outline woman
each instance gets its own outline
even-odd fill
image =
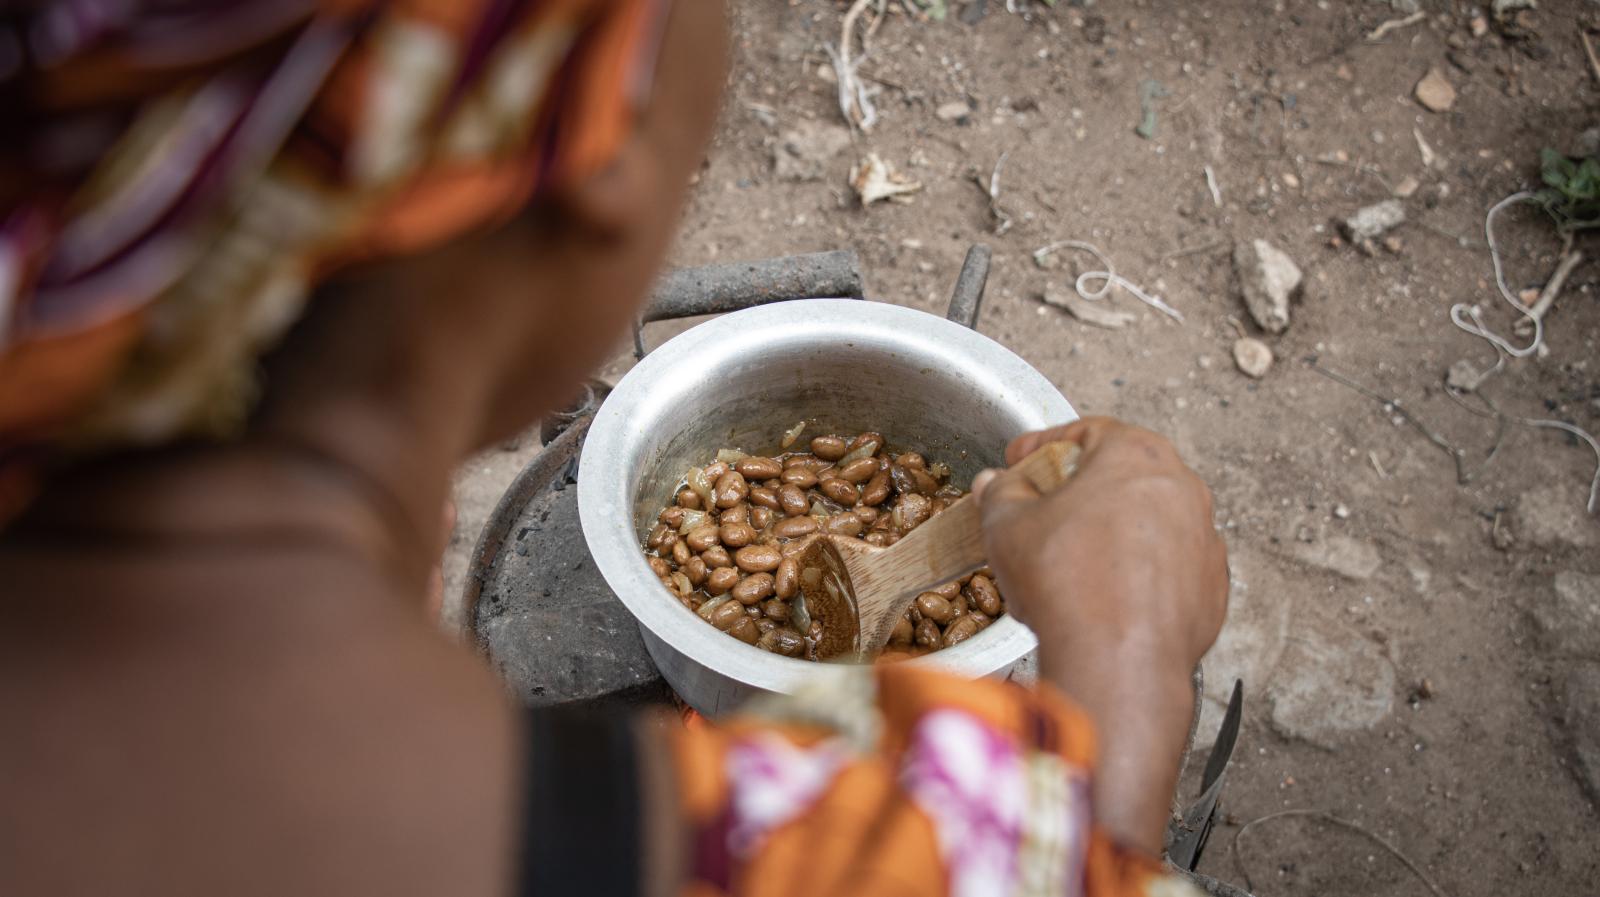
[[[652,0],[402,2],[82,3],[39,4],[8,14],[0,50],[7,128],[0,280],[0,630],[0,891],[8,894],[719,893],[1156,893],[1176,887],[1156,861],[1192,700],[1187,673],[1216,635],[1226,599],[1225,561],[1205,489],[1160,437],[1102,419],[1023,437],[1007,449],[1012,461],[1048,437],[1082,444],[1080,475],[1050,496],[1001,471],[976,482],[995,569],[1012,608],[1040,634],[1041,686],[961,682],[903,666],[861,676],[854,693],[790,701],[724,727],[687,729],[657,720],[558,718],[520,713],[474,656],[440,636],[423,610],[453,464],[551,409],[604,355],[646,293],[709,132],[725,61],[719,4]]]

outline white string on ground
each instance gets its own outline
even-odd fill
[[[1513,296],[1505,281],[1500,253],[1494,237],[1493,224],[1496,215],[1511,205],[1534,200],[1534,194],[1529,191],[1519,191],[1501,200],[1490,208],[1485,218],[1484,231],[1490,254],[1497,288],[1502,298],[1526,320],[1532,321],[1534,330],[1532,340],[1527,347],[1519,348],[1488,328],[1483,319],[1479,305],[1455,304],[1450,311],[1451,320],[1459,329],[1488,341],[1498,349],[1515,358],[1524,358],[1537,353],[1543,339],[1542,319],[1534,315]]]
[[[1507,421],[1535,428],[1556,429],[1570,434],[1586,443],[1596,455],[1596,466],[1586,506],[1587,513],[1594,514],[1600,509],[1600,441],[1581,428],[1561,420],[1528,418],[1504,413],[1482,392],[1474,390],[1474,394],[1485,404],[1486,410],[1474,408],[1461,400],[1457,390],[1447,387],[1446,394],[1455,399],[1460,406],[1472,413],[1501,422]]]
[[[869,53],[864,41],[862,57],[852,59],[855,23],[865,9],[876,0],[856,0],[845,14],[841,26],[841,39],[837,48],[830,44],[823,45],[835,72],[841,113],[850,127],[866,132],[875,124],[878,116],[870,98],[877,92],[858,76],[857,70]],[[880,13],[876,20],[881,23],[883,6],[880,1]],[[875,30],[875,23],[868,32]]]
[[[1050,255],[1062,249],[1072,249],[1091,254],[1104,269],[1081,272],[1074,284],[1075,293],[1087,301],[1098,301],[1106,298],[1114,286],[1119,286],[1146,304],[1180,322],[1184,320],[1181,313],[1157,296],[1147,293],[1136,284],[1117,274],[1107,256],[1095,245],[1079,240],[1066,240],[1052,243],[1035,250],[1033,256],[1036,262],[1041,262]],[[1087,285],[1097,280],[1102,282],[1098,289],[1090,290]]]

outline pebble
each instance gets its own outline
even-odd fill
[[[794,128],[783,133],[773,149],[774,174],[781,180],[794,181],[812,181],[821,179],[827,172],[828,163],[851,144],[850,132],[843,127],[819,122],[802,122]]]
[[[1551,589],[1542,596],[1532,611],[1532,618],[1546,645],[1554,652],[1600,660],[1600,576],[1572,571],[1562,571],[1555,575]]]
[[[971,115],[973,110],[966,101],[951,101],[938,106],[934,115],[941,121],[954,123],[966,121]]]
[[[1456,98],[1455,88],[1451,84],[1437,68],[1430,68],[1428,72],[1420,79],[1415,88],[1415,96],[1419,103],[1432,112],[1445,112],[1451,108]]]
[[[1385,719],[1392,711],[1397,678],[1393,665],[1376,644],[1343,626],[1289,641],[1267,692],[1272,727],[1281,734],[1329,749],[1336,749],[1345,736],[1371,729]]]
[[[1420,187],[1420,183],[1417,178],[1407,175],[1394,187],[1394,195],[1402,199],[1412,197]]]
[[[1542,485],[1522,494],[1517,503],[1515,517],[1515,531],[1520,538],[1541,548],[1588,547],[1600,544],[1600,521],[1586,513],[1584,506],[1586,495],[1585,484],[1563,480]]]
[[[1338,519],[1343,520],[1348,519],[1351,514],[1350,509],[1343,502],[1335,505],[1333,512],[1333,516]]]
[[[1247,308],[1257,324],[1270,333],[1282,333],[1289,325],[1289,299],[1302,282],[1302,272],[1289,256],[1265,240],[1257,239],[1235,245],[1233,260]]]
[[[1382,565],[1382,557],[1373,545],[1348,536],[1336,535],[1321,541],[1300,546],[1294,552],[1294,557],[1304,564],[1334,573],[1354,581],[1362,581],[1370,578]]]
[[[1274,358],[1272,351],[1263,341],[1250,337],[1241,337],[1233,344],[1233,354],[1236,364],[1241,372],[1254,379],[1262,379],[1273,364]]]
[[[1342,228],[1349,239],[1354,242],[1376,239],[1406,220],[1405,208],[1399,200],[1391,199],[1361,208],[1342,223]]]
[[[1592,801],[1600,803],[1600,664],[1581,665],[1567,677],[1564,689],[1564,710],[1563,719],[1570,734],[1577,762],[1576,770]]]

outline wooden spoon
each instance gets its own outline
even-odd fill
[[[817,536],[799,556],[802,597],[810,618],[823,622],[824,634],[816,652],[821,659],[843,658],[868,659],[883,651],[896,622],[920,593],[979,569],[987,559],[981,532],[979,510],[974,497],[968,494],[887,548],[879,548],[848,536]],[[1044,493],[1056,490],[1075,470],[1081,447],[1065,441],[1045,444],[1014,466]]]

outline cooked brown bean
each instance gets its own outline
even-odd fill
[[[664,523],[658,523],[649,533],[645,543],[647,548],[653,550],[659,550],[666,541],[666,537],[670,534],[676,533]]]
[[[871,450],[867,455],[874,455],[881,449],[885,442],[884,438],[881,434],[874,431],[868,431],[857,436],[850,444],[847,451],[855,451],[871,444]]]
[[[802,554],[808,548],[810,543],[805,540],[801,539],[780,542],[778,546],[780,551],[784,558],[796,557]]]
[[[926,472],[921,470],[913,469],[910,472],[912,477],[916,484],[916,490],[922,494],[931,496],[940,488],[936,479]]]
[[[782,483],[795,485],[802,489],[808,489],[817,484],[817,475],[806,467],[792,467],[785,469],[780,478]]]
[[[716,506],[720,508],[730,508],[742,502],[749,495],[749,486],[744,477],[736,471],[729,471],[717,479],[713,491]]]
[[[836,473],[837,477],[853,484],[858,484],[866,482],[879,472],[877,458],[861,458],[842,467]]]
[[[744,606],[736,601],[727,601],[714,609],[709,618],[709,622],[718,629],[725,631],[729,630],[735,623],[744,618]]]
[[[719,528],[711,524],[705,524],[690,531],[685,539],[688,548],[696,552],[703,552],[719,543]]]
[[[819,476],[825,471],[832,469],[834,465],[830,462],[821,458],[813,457],[803,465],[803,468]]]
[[[948,484],[940,487],[934,494],[937,497],[953,501],[964,496],[965,492],[959,488]]]
[[[701,508],[701,501],[697,493],[686,487],[678,492],[675,498],[676,505],[687,510],[697,510]]]
[[[895,457],[895,462],[909,470],[920,469],[926,469],[926,462],[924,457],[920,453],[912,452],[905,452]]]
[[[780,476],[783,469],[782,463],[771,457],[750,456],[739,461],[734,464],[734,469],[748,480],[764,480]]]
[[[791,605],[786,601],[774,598],[764,601],[761,606],[764,614],[767,618],[780,622],[786,622],[790,619],[792,612]]]
[[[849,449],[849,443],[842,437],[835,435],[826,435],[813,438],[811,445],[812,454],[829,462],[837,461],[845,455]]]
[[[960,593],[963,583],[959,580],[954,580],[930,590],[939,594],[949,600],[955,599]]]
[[[763,634],[770,631],[777,629],[781,624],[774,620],[770,619],[761,619],[756,622],[758,631]]]
[[[748,573],[764,573],[769,572],[777,568],[783,559],[781,552],[774,546],[766,545],[752,545],[739,549],[734,556],[735,562],[738,567]]]
[[[693,557],[683,566],[682,570],[692,585],[698,588],[705,582],[709,572],[707,565],[701,557]]]
[[[877,471],[863,488],[861,496],[862,505],[875,506],[882,504],[890,495],[891,479],[890,474],[884,471]]]
[[[726,593],[740,582],[739,572],[733,567],[717,567],[709,573],[704,587],[708,593],[714,596]]]
[[[659,578],[663,578],[669,576],[672,571],[670,565],[666,560],[659,557],[649,557],[648,563],[653,573]]]
[[[723,544],[729,548],[740,549],[753,543],[757,536],[757,531],[747,523],[723,523],[719,529],[719,535]]]
[[[798,633],[786,628],[777,628],[763,634],[756,645],[770,651],[784,656],[793,657],[798,655],[805,649],[805,639]]]
[[[968,593],[974,600],[978,610],[991,617],[998,616],[1001,608],[1001,600],[998,590],[988,576],[974,575],[967,586]]]
[[[775,594],[778,598],[787,600],[793,598],[798,591],[799,581],[798,560],[792,556],[781,561],[774,574],[775,586]]]
[[[915,641],[917,645],[928,648],[934,648],[939,646],[942,640],[942,634],[938,626],[932,620],[924,618],[915,628]]]
[[[757,530],[765,531],[771,524],[775,516],[775,512],[765,507],[756,507],[751,509],[750,516],[750,525]]]
[[[929,591],[921,593],[916,599],[916,608],[926,617],[941,625],[948,623],[955,617],[955,610],[952,606],[950,601],[937,593]]]
[[[672,557],[673,563],[680,567],[686,564],[693,555],[689,547],[684,540],[679,539],[674,542],[672,548]]]
[[[896,492],[902,495],[910,494],[917,491],[917,483],[910,470],[902,465],[896,464],[891,466],[889,472],[891,477],[891,481]]]
[[[887,543],[887,533],[880,531],[874,531],[867,534],[863,537],[866,542],[877,547],[885,547]]]
[[[808,516],[797,516],[784,519],[773,524],[772,533],[782,539],[797,539],[811,534],[817,531],[818,525],[816,519]]]
[[[730,470],[729,466],[724,462],[719,461],[705,467],[703,471],[706,481],[713,484],[723,475]]]
[[[965,618],[974,620],[980,630],[987,627],[993,621],[990,616],[979,611],[973,611]]]
[[[894,625],[889,638],[888,644],[893,645],[905,646],[911,644],[914,636],[914,628],[910,621],[902,616]]]
[[[755,604],[772,595],[775,580],[771,574],[762,572],[743,577],[732,590],[732,594],[735,600],[744,605],[750,605]]]
[[[942,640],[943,647],[951,647],[965,640],[978,632],[980,627],[977,622],[970,614],[956,620],[943,635]]]
[[[855,485],[843,479],[835,477],[822,479],[817,488],[824,495],[843,506],[852,506],[860,499],[860,491]]]
[[[923,523],[932,515],[931,500],[918,493],[902,495],[893,512],[896,519],[897,527],[901,534],[907,533]]]
[[[763,487],[751,487],[749,496],[751,504],[772,510],[781,510],[781,505],[775,490]]]
[[[702,552],[701,557],[709,568],[733,567],[732,557],[726,549],[719,545]]]
[[[878,509],[865,506],[856,506],[851,512],[861,520],[865,526],[871,527],[877,520],[880,515]]]
[[[856,515],[847,513],[834,516],[827,519],[823,524],[823,529],[829,534],[849,536],[860,536],[865,529],[865,524]]]
[[[669,506],[662,511],[658,518],[658,522],[664,524],[673,529],[677,529],[681,526],[687,510],[678,506]]]
[[[798,484],[790,483],[780,488],[778,495],[781,510],[790,517],[799,517],[806,514],[809,509],[809,503],[805,492]]]
[[[759,639],[761,632],[756,622],[747,617],[739,620],[733,626],[729,628],[728,633],[739,640],[747,644],[754,645]]]
[[[806,453],[795,453],[783,459],[783,465],[786,470],[793,467],[802,466],[810,462],[814,456]]]
[[[758,604],[745,607],[746,614],[753,619],[761,618],[762,614],[761,606]]]

